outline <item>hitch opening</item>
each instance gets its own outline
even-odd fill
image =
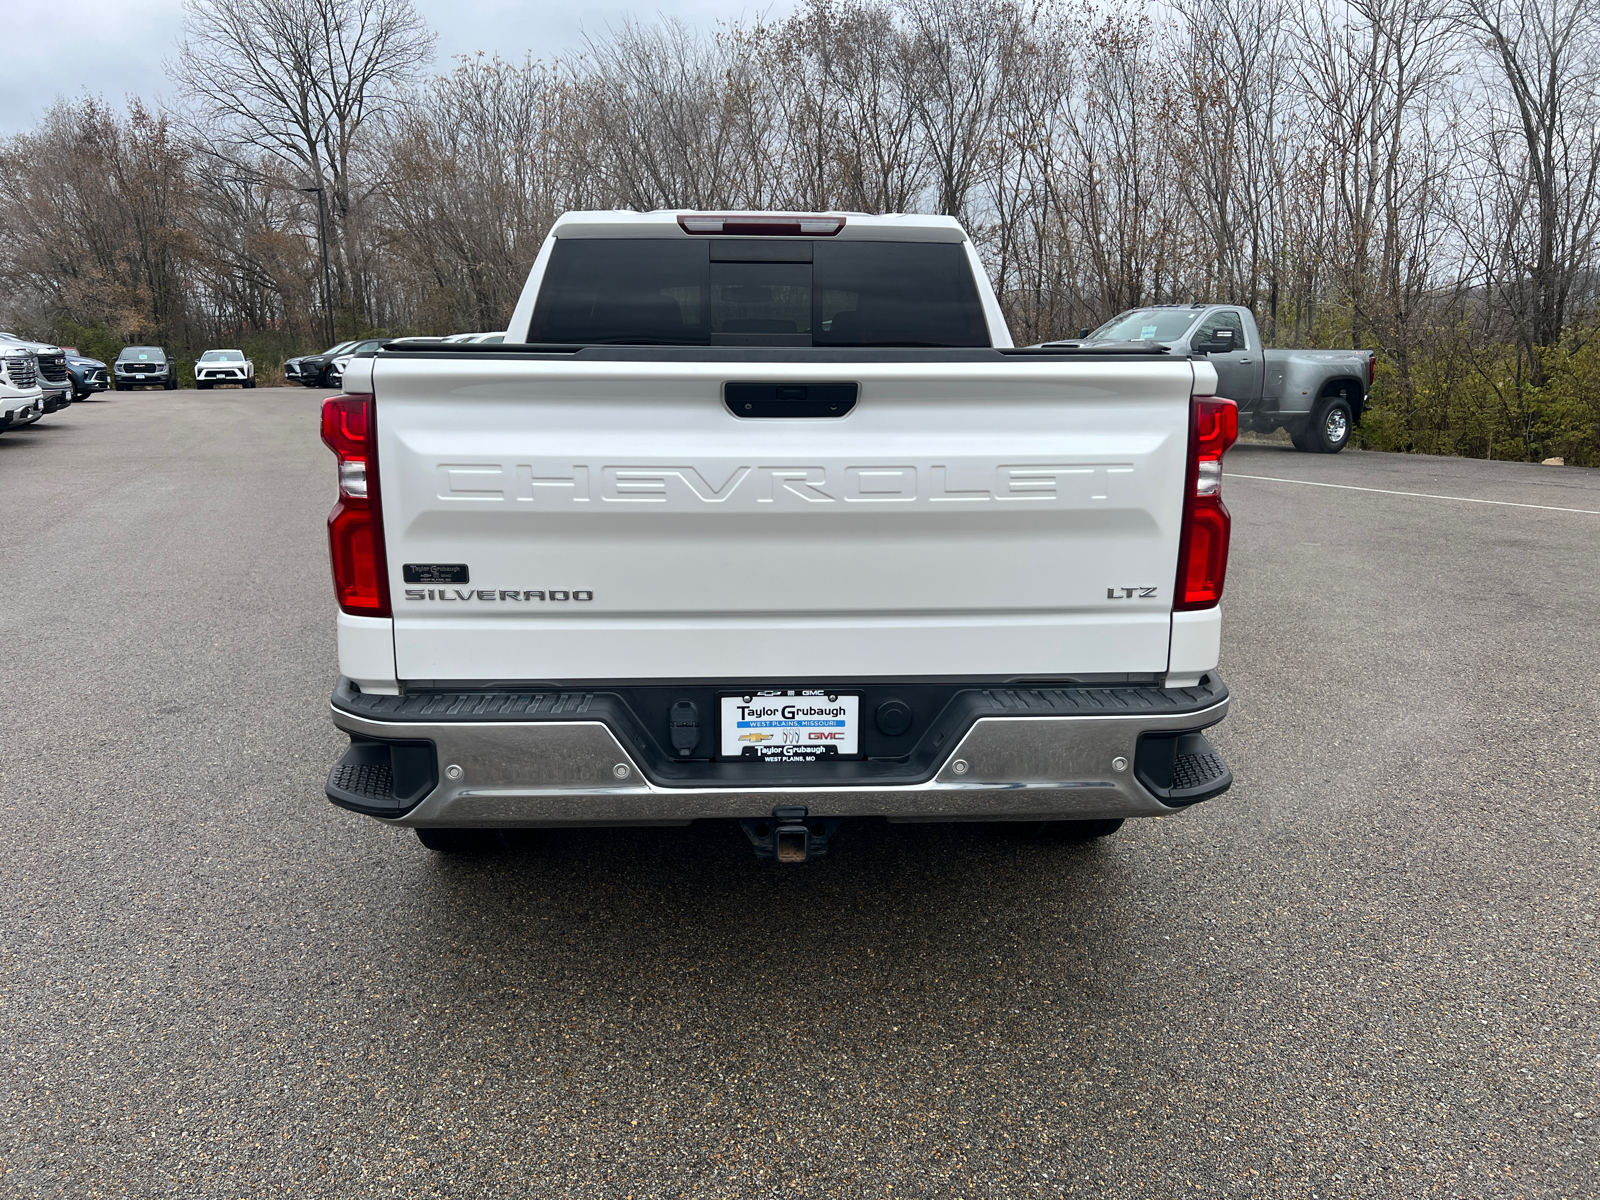
[[[770,858],[782,863],[803,863],[826,854],[829,840],[842,822],[842,818],[809,818],[807,807],[775,807],[770,818],[743,819],[738,822],[750,842],[758,858]]]

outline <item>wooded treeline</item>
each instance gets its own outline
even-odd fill
[[[1190,0],[1156,12],[1110,0],[812,0],[787,20],[698,32],[676,24],[629,25],[594,39],[582,53],[514,63],[478,56],[429,76],[433,38],[407,0],[190,0],[173,74],[183,100],[172,112],[87,98],[63,103],[0,149],[0,313],[9,326],[106,352],[127,341],[159,341],[180,352],[242,344],[269,368],[284,354],[321,347],[325,311],[315,191],[323,188],[338,335],[501,329],[552,219],[568,208],[766,208],[953,213],[975,234],[1019,342],[1064,337],[1139,303],[1217,299],[1253,306],[1270,343],[1377,348],[1381,374],[1362,440],[1388,448],[1600,464],[1600,357],[1594,255],[1600,223],[1600,5],[1581,0]]]

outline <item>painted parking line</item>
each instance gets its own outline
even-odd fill
[[[1284,483],[1397,496],[1523,508],[1591,515],[1600,515],[1600,510],[1593,510],[1455,496],[1411,492],[1273,477],[1267,477],[1224,472],[1225,478]]]

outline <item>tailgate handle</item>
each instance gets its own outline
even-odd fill
[[[858,384],[853,382],[791,383],[775,382],[729,382],[724,385],[724,402],[731,414],[742,419],[799,418],[842,418],[854,408],[858,397]]]

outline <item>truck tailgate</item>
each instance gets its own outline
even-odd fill
[[[784,681],[846,677],[965,676],[1048,677],[1103,672],[1163,672],[1167,665],[1193,372],[1188,361],[1030,357],[938,362],[604,361],[506,356],[379,357],[373,365],[382,503],[399,678],[414,681],[733,679]],[[726,382],[858,383],[859,404],[843,418],[740,419],[723,402]]]

